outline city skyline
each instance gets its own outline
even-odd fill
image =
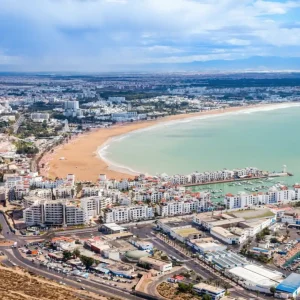
[[[52,71],[89,72],[126,71],[239,71],[300,70],[300,59],[299,55],[300,43],[300,29],[297,17],[300,11],[300,1],[256,1],[250,0],[238,2],[231,0],[199,1],[193,0],[147,0],[88,0],[38,1],[34,0],[22,1],[13,1],[3,0],[0,4],[0,71],[27,71],[31,72]]]

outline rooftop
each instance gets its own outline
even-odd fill
[[[278,284],[278,280],[277,279],[275,280],[271,278],[270,273],[273,271],[269,271],[262,267],[256,266],[252,266],[255,268],[253,269],[248,265],[244,267],[235,267],[229,270],[230,273],[239,277],[247,281],[255,284],[258,285],[266,287],[276,286]]]
[[[170,228],[174,228],[186,226],[191,226],[191,222],[189,221],[178,218],[171,218],[167,219],[158,221],[160,222],[170,227]]]
[[[245,221],[244,218],[234,218],[232,219],[220,220],[209,222],[214,226],[224,226],[233,224],[237,224],[237,223]]]
[[[195,289],[204,290],[212,293],[217,294],[221,293],[225,291],[223,288],[217,287],[210,285],[209,285],[205,283],[199,283],[195,285],[194,286]]]
[[[276,288],[276,291],[280,292],[293,293],[300,287],[300,274],[292,273],[291,273],[288,277],[281,282]]]
[[[211,230],[211,232],[215,232],[215,233],[220,235],[226,238],[230,237],[234,237],[235,235],[228,230],[224,228],[220,227],[213,227]]]
[[[188,237],[189,235],[196,234],[201,234],[202,232],[197,229],[193,227],[189,227],[191,228],[187,228],[175,229],[174,232],[183,237]]]
[[[140,261],[148,263],[159,266],[163,266],[167,264],[170,264],[171,262],[164,261],[152,258],[153,257],[149,257],[145,256],[147,257],[142,257],[140,260]]]
[[[113,231],[121,231],[126,230],[126,228],[119,225],[115,223],[108,223],[101,225]]]

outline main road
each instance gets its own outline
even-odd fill
[[[131,292],[117,288],[108,286],[109,285],[96,282],[82,278],[80,278],[81,282],[77,282],[75,277],[69,277],[60,273],[50,270],[46,268],[41,268],[41,266],[34,263],[23,257],[17,248],[11,248],[7,246],[0,246],[0,251],[4,253],[7,258],[3,263],[8,266],[12,266],[16,265],[24,268],[34,273],[45,277],[51,280],[64,283],[69,286],[76,288],[80,288],[84,287],[88,291],[105,296],[110,297],[117,297],[121,299],[136,300],[140,300],[145,298],[135,295],[131,294]],[[19,245],[23,245],[27,242],[15,235],[10,229],[7,223],[5,218],[1,212],[0,214],[0,223],[2,226],[2,234],[4,238],[18,243]]]

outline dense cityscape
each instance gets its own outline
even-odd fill
[[[288,185],[276,180],[293,176],[284,165],[280,171],[262,170],[255,167],[238,166],[234,169],[202,170],[188,174],[120,174],[120,178],[112,178],[105,170],[92,181],[85,170],[79,177],[67,168],[65,176],[53,176],[51,162],[59,147],[66,147],[78,139],[94,132],[140,124],[149,124],[175,116],[225,112],[230,110],[299,102],[300,76],[296,73],[244,74],[202,74],[144,75],[134,74],[85,76],[16,74],[3,74],[0,78],[0,118],[1,122],[0,169],[0,208],[0,244],[1,272],[7,276],[7,284],[11,284],[9,268],[18,269],[19,282],[26,271],[38,281],[39,276],[52,280],[58,293],[67,299],[72,290],[66,290],[67,285],[76,290],[76,297],[88,299],[238,299],[296,298],[300,289],[300,248],[298,241],[300,184]],[[219,183],[242,187],[245,191],[232,194],[215,187]],[[58,161],[62,163],[68,158],[59,156]],[[194,192],[193,187],[202,189]],[[45,285],[43,293],[48,293]]]

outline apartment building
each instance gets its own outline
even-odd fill
[[[124,223],[132,221],[145,220],[149,219],[154,218],[154,211],[153,207],[150,207],[146,205],[134,205],[130,206],[118,206],[107,209],[106,210],[104,214],[104,219],[105,223]]]
[[[107,197],[88,197],[86,198],[82,198],[80,202],[80,205],[83,210],[86,211],[88,218],[91,218],[96,217],[103,214],[103,210],[107,208],[112,205],[112,199]]]
[[[48,122],[50,117],[51,116],[47,113],[40,113],[36,112],[38,113],[31,113],[31,119],[33,122],[37,122],[41,123],[45,121]]]
[[[199,198],[188,197],[184,199],[181,200],[167,201],[162,202],[157,208],[157,211],[159,215],[164,217],[171,216],[190,214],[190,213],[204,211],[209,207],[210,203],[210,195],[207,193],[203,193],[200,197],[199,193]]]
[[[53,195],[55,198],[56,199],[73,199],[75,196],[76,192],[74,187],[62,187],[58,188],[54,188],[53,191]]]
[[[101,196],[103,192],[103,188],[101,188],[97,186],[89,187],[89,186],[87,187],[83,187],[82,190],[82,197],[86,197]]]
[[[257,205],[270,204],[274,204],[288,202],[296,200],[300,200],[300,194],[298,189],[293,190],[285,188],[279,190],[275,187],[273,187],[266,193],[258,193],[250,194],[243,192],[241,192],[236,195],[231,194],[227,194],[224,199],[224,203],[227,209],[238,209]]]
[[[88,216],[86,211],[82,208],[74,205],[65,200],[40,200],[42,199],[34,200],[33,198],[27,199],[25,208],[23,212],[23,217],[25,222],[27,226],[39,225],[52,226],[68,226],[86,224],[88,221]]]

